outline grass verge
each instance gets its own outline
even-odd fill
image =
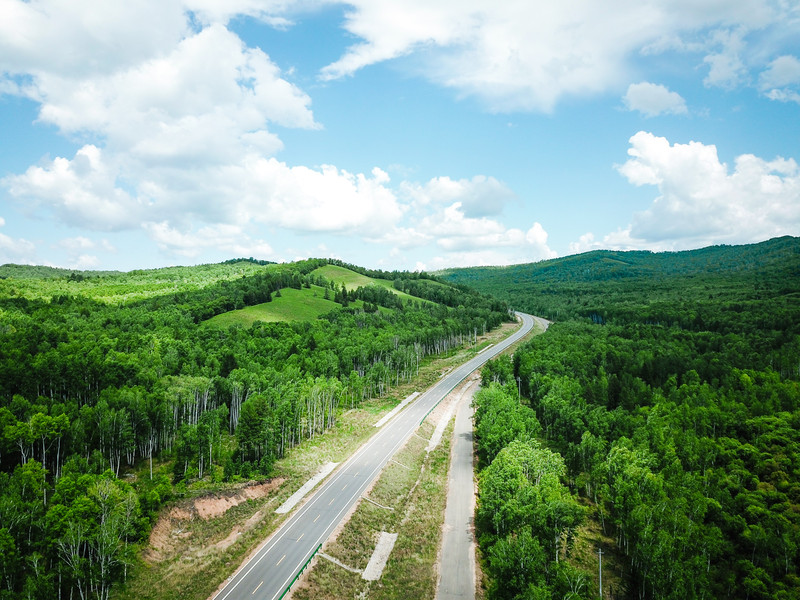
[[[362,500],[336,538],[325,545],[324,552],[350,567],[361,570],[366,567],[381,531],[397,533],[398,538],[380,581],[369,582],[323,558],[318,558],[312,568],[293,592],[292,597],[297,600],[329,600],[348,597],[367,597],[381,599],[431,598],[435,596],[437,576],[436,563],[444,516],[452,424],[447,427],[441,443],[430,453],[426,452],[427,440],[433,432],[434,425],[426,421],[386,467],[366,497],[390,510]]]

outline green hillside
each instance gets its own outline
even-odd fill
[[[475,353],[476,332],[486,332],[512,320],[507,306],[493,298],[432,280],[428,274],[372,271],[319,258],[278,265],[243,259],[215,265],[132,271],[128,273],[77,271],[15,265],[0,267],[0,575],[3,598],[119,598],[126,581],[132,597],[207,598],[276,523],[271,517],[232,547],[217,551],[174,572],[170,560],[150,562],[149,537],[166,504],[199,494],[226,494],[252,480],[267,481],[275,475],[275,463],[321,438],[339,438],[341,447],[357,446],[372,428],[373,414],[366,408],[354,440],[350,426],[334,433],[340,418],[374,402],[383,411],[399,386],[409,386],[421,376],[436,377],[430,362],[456,352]],[[213,538],[217,520],[202,535]],[[304,466],[298,475],[311,476]]]
[[[478,288],[485,289],[493,285],[505,289],[527,283],[554,284],[602,282],[624,279],[658,279],[676,276],[752,275],[766,272],[800,275],[800,239],[787,236],[756,244],[732,246],[722,245],[681,252],[619,251],[600,250],[534,263],[497,267],[477,267],[445,270],[436,274],[446,280],[458,283],[473,284]]]
[[[50,299],[54,296],[68,295],[72,296],[79,295],[110,304],[127,303],[158,296],[188,292],[210,286],[222,281],[229,281],[267,271],[279,271],[287,267],[279,265],[265,265],[245,259],[216,264],[210,264],[188,267],[180,266],[127,272],[113,271],[87,271],[60,269],[50,267],[8,264],[0,266],[0,297],[18,297]]]
[[[439,273],[443,280],[467,285],[505,300],[514,307],[554,320],[578,318],[688,325],[694,319],[718,320],[721,312],[742,312],[742,306],[754,306],[766,298],[770,298],[770,310],[788,317],[787,311],[797,306],[800,276],[800,238],[784,237],[757,244],[737,246],[717,246],[691,251],[666,253],[599,251],[534,263],[504,267],[483,267],[447,270]]]
[[[406,293],[394,287],[394,281],[388,279],[377,277],[371,277],[344,267],[332,264],[328,264],[316,269],[313,273],[341,286],[343,285],[348,291],[354,291],[360,287],[379,286],[388,290],[405,301],[413,300],[418,301],[421,299]],[[426,281],[427,284],[432,286],[441,285],[437,282],[431,281]]]
[[[482,467],[476,523],[490,598],[598,598],[598,548],[602,548],[604,592],[613,587],[614,597],[682,600],[686,598],[781,599],[800,598],[800,238],[783,237],[758,244],[715,247],[672,253],[598,251],[529,265],[451,270],[441,276],[498,295],[516,307],[555,320],[546,333],[521,346],[511,358],[491,362],[483,372],[484,391],[476,398],[476,450]],[[589,582],[581,594],[569,596],[575,581]],[[523,574],[514,565],[533,565]]]
[[[315,285],[298,290],[290,288],[281,291],[280,296],[276,296],[269,302],[223,313],[204,322],[207,327],[226,328],[233,325],[250,326],[258,321],[267,322],[294,321],[311,321],[341,306],[331,299],[324,299],[325,288]]]
[[[338,265],[329,264],[316,269],[314,273],[319,275],[339,285],[344,285],[348,291],[371,285],[382,285],[390,289],[392,288],[392,282],[385,280],[381,280],[370,277]]]

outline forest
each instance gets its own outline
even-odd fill
[[[623,560],[623,588],[613,596],[634,599],[787,599],[800,597],[800,261],[800,239],[787,237],[747,246],[721,246],[680,253],[596,252],[529,265],[449,271],[443,277],[496,295],[518,309],[555,319],[548,332],[523,345],[512,355],[489,363],[483,372],[484,388],[476,400],[476,436],[480,470],[476,520],[490,598],[597,598],[596,577],[570,560],[577,529],[592,514]]]
[[[221,482],[268,477],[275,461],[295,446],[334,427],[341,411],[359,405],[365,398],[384,396],[394,386],[413,377],[427,357],[448,352],[512,318],[506,303],[465,288],[442,283],[423,273],[369,271],[336,261],[312,260],[276,265],[244,258],[220,264],[129,272],[81,272],[11,264],[0,268],[0,598],[110,598],[113,586],[123,582],[161,507],[196,481]],[[329,309],[318,317],[222,328],[207,326],[214,316],[238,309],[277,302],[284,291],[299,290]],[[374,283],[355,287],[322,276],[332,266]],[[170,476],[152,466],[170,464]],[[134,466],[145,476],[132,477]]]

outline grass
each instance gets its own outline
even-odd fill
[[[312,274],[321,276],[329,280],[334,282],[339,286],[343,284],[348,291],[354,290],[360,287],[364,287],[377,284],[380,285],[382,281],[385,288],[392,288],[393,282],[386,280],[380,280],[369,277],[339,266],[333,265],[325,265],[313,271]]]
[[[367,495],[372,501],[395,510],[388,510],[363,500],[334,541],[329,541],[324,548],[325,553],[353,568],[363,570],[369,561],[381,531],[398,532],[398,538],[380,580],[375,582],[364,582],[359,575],[345,570],[323,558],[318,558],[299,586],[292,593],[296,600],[331,599],[366,596],[383,599],[433,598],[436,590],[436,563],[444,516],[452,423],[448,427],[440,445],[429,455],[425,449],[435,426],[426,421],[394,458],[384,469],[375,485]]]
[[[602,548],[603,554],[603,598],[612,598],[612,589],[614,598],[624,596],[625,584],[625,559],[618,549],[613,538],[603,533],[596,506],[584,498],[580,498],[581,502],[587,509],[587,518],[585,524],[578,529],[574,543],[569,553],[569,562],[583,571],[587,572],[590,577],[590,597],[598,598],[599,586],[599,563],[598,548]]]
[[[37,275],[36,266],[28,269],[6,265],[0,268],[0,297],[25,297],[31,299],[48,299],[60,295],[83,295],[108,304],[121,304],[156,296],[199,289],[224,280],[231,280],[261,272],[267,269],[278,269],[280,265],[261,266],[250,262],[238,262],[231,264],[211,264],[188,267],[174,267],[126,272],[100,272],[97,276],[91,275],[80,281],[72,281],[67,278],[72,271],[51,269],[53,276]]]
[[[305,321],[314,320],[340,306],[332,300],[333,292],[329,291],[330,299],[324,299],[325,289],[319,286],[313,285],[309,288],[298,289],[288,288],[281,289],[281,296],[274,296],[272,301],[217,315],[204,323],[206,327],[225,329],[234,325],[248,327],[257,321],[270,322]],[[327,265],[314,270],[313,274],[322,276],[340,286],[344,285],[348,291],[371,285],[378,285],[391,291],[402,299],[429,303],[429,301],[420,299],[395,289],[392,281],[371,278],[345,268],[333,265]],[[361,301],[351,302],[350,306],[357,308],[363,304]]]
[[[404,300],[410,300],[428,303],[431,302],[410,295],[394,288],[394,282],[389,280],[369,277],[339,266],[333,265],[326,265],[313,271],[313,274],[320,275],[333,282],[339,286],[344,285],[348,291],[354,290],[360,287],[366,287],[371,285],[375,285],[383,287],[389,290]]]
[[[290,321],[309,321],[314,320],[340,306],[331,299],[324,299],[324,288],[312,284],[311,288],[296,289],[292,288],[281,289],[280,296],[273,296],[273,301],[219,314],[205,322],[203,326],[224,329],[233,325],[248,327],[257,321],[269,322]]]

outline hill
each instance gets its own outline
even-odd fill
[[[10,597],[109,597],[110,588],[127,577],[135,565],[146,582],[150,566],[137,557],[164,502],[195,490],[220,491],[237,482],[271,478],[276,460],[335,427],[341,415],[414,380],[426,364],[459,348],[476,353],[476,336],[511,320],[507,306],[494,299],[414,273],[372,271],[319,258],[285,264],[265,264],[247,259],[213,265],[102,273],[13,265],[0,267],[0,564],[4,593]],[[190,597],[207,597],[232,568],[219,554],[220,561],[209,576],[192,582]]]
[[[597,251],[535,263],[502,267],[484,267],[446,270],[436,274],[446,281],[469,286],[502,299],[515,308],[555,320],[578,318],[616,322],[634,322],[688,325],[695,320],[711,323],[719,320],[721,313],[742,312],[743,308],[769,300],[769,309],[777,317],[768,327],[780,328],[786,325],[787,311],[795,309],[800,299],[800,238],[783,237],[756,244],[737,246],[716,246],[683,252]]]
[[[518,308],[555,319],[547,332],[518,348],[512,358],[489,363],[482,376],[488,390],[476,399],[476,450],[482,465],[476,523],[491,597],[565,597],[571,592],[567,582],[591,581],[580,597],[599,597],[597,548],[603,549],[603,582],[615,588],[615,597],[679,599],[690,598],[800,598],[800,260],[800,238],[784,237],[753,245],[720,246],[675,253],[597,251],[534,264],[497,268],[450,270],[441,277],[497,294]],[[513,566],[521,563],[537,565],[523,574]],[[550,481],[538,471],[546,462]]]
[[[443,270],[435,274],[447,281],[470,284],[482,290],[493,285],[505,288],[510,284],[539,283],[543,284],[605,282],[621,279],[657,279],[675,276],[746,275],[770,273],[800,275],[800,238],[785,236],[760,243],[747,245],[721,245],[680,252],[622,251],[600,250],[533,263],[499,267],[478,267]]]
[[[179,266],[126,272],[110,271],[72,270],[41,266],[7,264],[0,266],[0,297],[14,296],[34,299],[65,295],[73,296],[80,295],[108,304],[127,303],[153,297],[195,291],[218,283],[250,276],[267,271],[279,272],[288,268],[284,265],[264,264],[246,259],[238,259],[217,264],[208,264],[189,267]]]

